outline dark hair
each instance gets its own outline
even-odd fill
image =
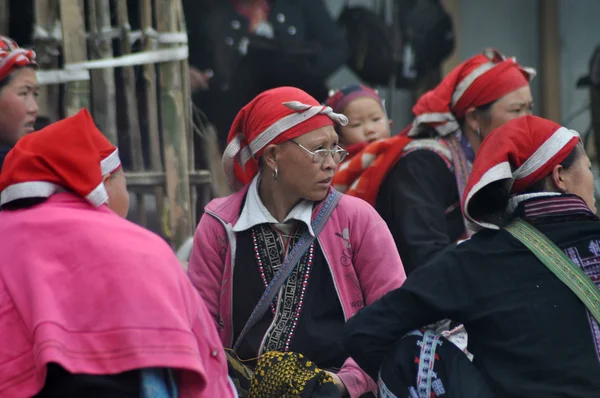
[[[491,110],[492,106],[499,100],[495,100],[488,103],[482,105],[475,108],[475,113],[479,115],[488,122],[491,118]],[[464,126],[466,118],[467,117],[464,117],[460,119],[459,118],[458,122],[462,130],[464,131]]]
[[[509,180],[501,180],[484,187],[471,201],[469,205],[470,209],[470,216],[476,219],[485,217],[485,221],[498,225],[502,225],[506,223],[505,214],[506,207],[511,195],[509,190],[510,186]],[[583,151],[578,144],[567,156],[560,164],[565,169],[572,167],[575,162]],[[546,188],[546,182],[551,174],[545,176],[525,190],[523,193],[532,193],[545,192]]]
[[[18,199],[2,205],[2,210],[20,210],[30,208],[38,205],[44,202],[49,198],[45,197],[34,197],[32,198],[26,198]]]
[[[12,81],[14,76],[12,72],[10,74],[5,77],[5,78],[0,80],[0,91]]]

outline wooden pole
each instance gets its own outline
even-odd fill
[[[189,71],[189,62],[180,62],[181,68],[181,74],[183,82],[184,96],[184,101],[187,102],[184,107],[187,132],[188,152],[188,171],[195,170],[195,158],[193,118],[193,111],[192,95]],[[190,214],[193,226],[198,220],[196,210],[196,206],[199,196],[210,195],[210,185],[194,186],[190,191]],[[183,6],[180,0],[176,2],[178,18],[178,24],[181,28],[181,31],[187,31]]]
[[[86,35],[84,19],[84,7],[83,0],[59,0],[63,42],[63,59],[65,64],[77,62],[87,61],[87,54]],[[71,82],[66,84],[65,103],[66,116],[71,116],[77,113],[82,108],[89,108],[90,102],[90,85],[88,81]]]
[[[9,14],[10,16],[9,0],[0,0],[0,34],[8,36],[9,34]]]
[[[133,171],[142,171],[144,167],[141,135],[137,101],[137,89],[135,79],[135,71],[133,67],[124,67],[120,70],[122,75],[123,83],[124,109],[126,127],[121,132],[127,140],[127,147],[130,153],[131,167]],[[117,22],[121,32],[120,45],[121,55],[131,54],[132,49],[130,38],[131,27],[129,21],[129,15],[126,1],[117,1]],[[137,219],[140,225],[147,226],[147,217],[146,208],[144,204],[144,195],[140,193],[135,194],[137,204],[136,208],[137,212]]]
[[[92,91],[92,103],[94,119],[99,128],[110,141],[117,146],[118,143],[117,133],[116,98],[116,91],[114,75],[114,69],[110,68],[105,68],[90,71],[91,75]],[[92,59],[106,59],[113,58],[112,41],[105,36],[105,32],[112,28],[111,22],[110,5],[108,0],[92,0],[88,2],[89,8],[89,19]]]
[[[190,214],[190,193],[188,169],[188,146],[187,142],[188,132],[188,123],[185,119],[185,108],[188,104],[189,98],[185,98],[184,91],[184,85],[186,80],[182,78],[182,72],[181,61],[163,63],[159,65],[160,79],[160,108],[161,124],[164,144],[163,150],[167,180],[167,195],[169,207],[168,225],[172,235],[172,243],[178,248],[192,233]],[[178,32],[183,28],[178,22],[179,16],[178,11],[181,6],[181,0],[154,0],[158,32]]]
[[[158,106],[157,99],[157,78],[155,65],[149,64],[143,66],[143,92],[142,96],[144,115],[147,121],[147,132],[149,139],[150,158],[149,159],[150,167],[153,172],[158,173],[163,171],[161,156],[161,145],[159,131]],[[151,0],[142,0],[139,5],[140,24],[142,32],[147,32],[154,27],[152,20],[153,13]],[[160,185],[156,185],[154,189],[154,193],[156,204],[156,210],[158,219],[162,221],[166,217],[165,208],[165,184]],[[145,33],[142,37],[143,50],[150,50],[154,47],[156,39]],[[165,237],[170,238],[171,233],[168,224],[161,222],[161,234]]]
[[[40,28],[52,35],[52,33],[60,23],[59,18],[59,6],[57,0],[35,0],[34,6],[35,24]],[[54,122],[60,119],[60,85],[41,85],[39,92],[39,114],[49,118],[50,122]],[[59,65],[58,54],[60,53],[59,42],[52,38],[46,39],[35,37],[35,44],[37,61],[41,69],[56,69]]]
[[[541,63],[540,74],[541,84],[541,94],[539,99],[541,103],[541,116],[559,123],[561,122],[560,66],[559,62],[560,58],[559,13],[558,0],[544,0],[539,2],[540,17]]]
[[[448,13],[452,20],[455,41],[453,53],[442,63],[442,75],[445,76],[453,69],[460,64],[462,60],[460,51],[461,37],[460,14],[461,0],[441,0],[441,4]]]

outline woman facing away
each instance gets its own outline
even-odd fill
[[[0,396],[5,397],[195,397],[231,397],[236,396],[228,380],[225,354],[209,313],[168,245],[157,236],[125,219],[129,202],[124,175],[117,151],[95,126],[86,110],[20,139],[8,154],[0,178],[0,235],[0,249],[7,260],[0,264],[0,336],[4,348],[0,352]]]
[[[521,67],[514,58],[507,58],[495,50],[488,49],[462,63],[446,76],[438,86],[421,97],[412,109],[416,119],[402,133],[389,139],[372,143],[340,166],[333,183],[336,189],[364,199],[373,205],[389,226],[402,259],[407,274],[431,260],[445,249],[468,236],[460,204],[460,199],[475,155],[483,139],[495,128],[514,118],[529,114],[533,106],[529,83],[536,73],[533,69]]]
[[[421,387],[417,381],[407,376],[409,367],[415,367],[414,358],[403,353],[409,331],[446,317],[463,322],[469,334],[469,349],[474,355],[473,365],[496,397],[597,397],[600,391],[600,328],[597,320],[573,291],[505,228],[518,218],[525,221],[540,231],[565,253],[572,262],[585,273],[583,277],[593,281],[592,292],[600,283],[600,223],[595,211],[593,179],[590,162],[583,149],[578,133],[542,118],[526,116],[508,122],[489,135],[480,147],[463,198],[463,211],[469,221],[481,231],[413,273],[402,287],[387,294],[380,300],[360,312],[348,322],[345,333],[345,344],[352,357],[371,377],[381,374],[380,387],[392,396],[408,396],[409,387],[413,392]],[[447,380],[436,380],[438,390],[449,391],[453,383],[468,382],[455,371]],[[428,361],[433,367],[449,368],[457,364],[444,364],[442,359]],[[486,396],[490,395],[454,395],[447,396]]]
[[[23,135],[34,132],[34,124],[38,115],[38,107],[37,96],[39,88],[35,70],[37,66],[35,59],[35,53],[31,50],[19,48],[16,42],[6,36],[0,36],[0,169],[7,153]]]
[[[389,230],[374,209],[359,199],[340,194],[331,188],[332,175],[346,152],[339,147],[334,122],[345,124],[347,120],[298,88],[282,87],[262,93],[240,111],[230,131],[223,162],[231,183],[237,192],[228,197],[216,199],[208,204],[195,234],[193,251],[189,263],[189,276],[207,304],[226,347],[233,347],[240,359],[251,359],[270,351],[299,353],[330,373],[341,394],[358,397],[376,388],[373,382],[345,353],[341,339],[344,325],[357,311],[403,283],[405,274]],[[291,273],[268,308],[259,318],[251,316],[263,294],[267,291],[286,262],[292,262]],[[297,261],[287,260],[298,252],[299,242],[310,242]],[[255,321],[248,331],[246,326],[251,317]]]

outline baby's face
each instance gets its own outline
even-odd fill
[[[349,102],[343,112],[348,117],[349,121],[348,125],[341,127],[341,131],[340,139],[342,144],[346,146],[360,143],[369,142],[384,138],[388,138],[391,134],[391,123],[388,119],[381,103],[370,97],[360,97]]]

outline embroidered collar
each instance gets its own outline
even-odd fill
[[[512,198],[509,202],[509,209],[515,209],[511,212],[514,216],[526,218],[535,218],[548,216],[552,217],[575,216],[587,216],[596,217],[593,212],[589,209],[584,200],[578,196],[570,194],[550,193],[536,193],[519,195]]]
[[[258,193],[258,186],[260,179],[260,174],[253,179],[248,190],[245,202],[239,218],[233,228],[233,232],[240,232],[245,231],[257,225],[264,224],[281,224],[275,219],[264,205]],[[306,225],[310,233],[314,236],[314,232],[311,225],[313,210],[313,202],[306,200],[302,200],[289,212],[282,224],[291,224],[295,221],[300,221]]]
[[[460,145],[469,163],[473,163],[475,156],[475,154],[466,136],[459,130],[457,133],[459,139]]]

